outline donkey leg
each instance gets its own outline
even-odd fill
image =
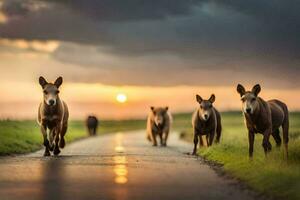
[[[194,147],[192,155],[196,155],[197,151],[198,140],[198,136],[195,132],[194,134]]]
[[[43,137],[44,142],[43,143],[45,147],[44,157],[45,156],[50,156],[49,145],[50,147],[49,142],[47,138],[47,132],[46,127],[47,126],[43,125],[41,126],[41,130]]]
[[[208,146],[211,146],[213,143],[214,138],[215,134],[215,132],[211,132],[209,135],[208,142]]]
[[[68,126],[66,123],[61,129],[60,133],[59,134],[60,137],[59,142],[59,146],[60,148],[64,148],[65,146],[65,141],[64,137],[67,131]]]
[[[206,138],[206,147],[207,147],[211,146],[209,144],[209,134],[207,134],[205,138]]]
[[[169,130],[164,130],[163,137],[163,146],[167,146],[167,141],[169,133]]]
[[[59,135],[60,131],[59,133],[58,129],[56,129],[55,134],[55,139],[54,152],[53,150],[54,155],[58,156],[57,155],[60,153],[59,144],[58,146],[59,139]]]
[[[92,136],[93,136],[94,132],[93,133],[93,128],[89,128],[89,135]]]
[[[289,134],[289,122],[288,117],[287,117],[282,126],[283,132],[283,139],[285,151],[285,156],[287,160],[288,157],[288,150]]]
[[[159,135],[160,140],[160,144],[162,147],[164,143],[163,138],[163,133],[159,133],[158,135]]]
[[[273,131],[272,134],[273,137],[276,143],[276,146],[279,147],[281,146],[282,141],[280,135],[279,129],[277,129]]]
[[[267,153],[271,151],[272,147],[271,143],[269,141],[270,136],[272,132],[272,131],[271,129],[267,129],[264,133],[262,145],[264,149],[265,154],[267,157]]]
[[[200,147],[202,147],[204,146],[204,143],[203,138],[200,134],[199,137],[200,143],[199,141]]]
[[[54,147],[54,141],[55,133],[55,129],[51,129],[53,130],[50,130],[49,135],[49,144],[50,142],[49,146],[49,150],[52,151],[53,151]]]
[[[254,139],[255,141],[255,133],[251,132],[253,131],[248,131],[248,135],[249,149],[249,158],[252,159],[253,157]]]
[[[221,136],[222,128],[221,124],[218,124],[217,127],[216,134],[216,138],[215,143],[219,143],[220,141]]]
[[[153,143],[153,146],[157,146],[157,142],[156,135],[152,130],[151,132],[151,139]]]

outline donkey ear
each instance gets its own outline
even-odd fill
[[[213,93],[209,99],[210,102],[213,103],[215,102],[215,98],[216,99],[214,94]]]
[[[154,108],[152,105],[150,108],[153,112]]]
[[[168,111],[169,107],[167,105],[165,108],[165,111]]]
[[[201,96],[197,94],[196,97],[196,101],[199,103],[201,103],[203,100]]]
[[[258,95],[259,94],[261,90],[261,86],[258,84],[257,84],[252,88],[252,91],[257,97]]]
[[[242,97],[246,92],[245,88],[243,88],[245,87],[240,84],[238,84],[237,87],[237,91],[240,95]]]
[[[62,77],[58,77],[54,83],[54,84],[58,89],[60,87],[63,82],[63,78]]]
[[[43,89],[44,87],[44,86],[48,84],[48,83],[44,77],[42,76],[40,76],[39,79],[39,83],[42,87]]]

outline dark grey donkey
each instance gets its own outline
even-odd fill
[[[86,121],[86,125],[90,136],[93,136],[97,134],[98,123],[99,123],[98,119],[94,116],[88,116],[87,120]]]
[[[196,99],[199,104],[199,105],[198,109],[194,112],[192,119],[192,123],[194,132],[194,144],[193,155],[196,155],[198,142],[200,139],[200,146],[203,146],[203,140],[202,136],[206,135],[206,140],[209,147],[213,144],[213,141],[216,134],[216,142],[217,144],[220,140],[222,128],[221,123],[221,117],[219,112],[214,108],[213,104],[215,101],[215,96],[213,93],[209,99],[210,100],[204,100],[198,95],[196,95]]]
[[[264,151],[266,155],[270,151],[272,147],[269,141],[271,134],[275,140],[278,147],[282,146],[281,145],[281,140],[279,128],[282,127],[283,131],[283,138],[285,149],[285,155],[287,159],[288,153],[288,142],[289,138],[288,134],[289,130],[289,117],[287,105],[282,102],[278,100],[274,99],[274,100],[265,101],[257,95],[260,93],[261,89],[260,85],[258,84],[253,87],[251,91],[246,91],[244,87],[240,83],[237,86],[237,92],[241,95],[242,107],[246,125],[248,130],[249,146],[249,157],[252,158],[253,156],[253,148],[255,136],[255,133],[259,133],[263,134],[263,140],[262,144]]]

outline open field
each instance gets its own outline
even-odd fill
[[[276,149],[272,136],[270,140],[274,149],[266,160],[261,144],[262,142],[262,135],[256,135],[254,153],[254,158],[252,162],[249,161],[248,156],[248,145],[247,130],[243,122],[242,112],[232,112],[230,113],[222,113],[222,120],[223,128],[221,144],[199,150],[199,154],[209,160],[211,160],[224,165],[224,170],[231,175],[244,181],[251,187],[258,191],[263,192],[276,197],[287,199],[300,199],[300,113],[290,113],[290,131],[289,154],[288,164],[283,158],[283,147],[280,149]],[[185,139],[192,142],[191,114],[182,114],[174,117],[175,118],[174,129],[185,133]],[[191,153],[192,151],[192,145],[191,143]]]
[[[3,121],[0,121],[0,155],[6,155],[13,154],[26,153],[34,151],[40,149],[42,146],[42,135],[40,131],[39,127],[36,121],[14,121],[7,120]],[[126,131],[139,129],[143,129],[145,126],[145,120],[126,120],[116,121],[108,120],[106,121],[101,121],[99,126],[98,134],[103,134],[122,131]],[[69,128],[66,137],[66,141],[69,142],[80,138],[87,137],[87,132],[83,121],[71,121],[69,124]]]

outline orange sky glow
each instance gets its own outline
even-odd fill
[[[197,107],[197,103],[194,95],[199,94],[204,98],[208,98],[213,91],[216,96],[215,106],[221,111],[236,110],[240,110],[240,103],[239,96],[236,92],[234,86],[230,87],[201,87],[189,86],[157,87],[127,86],[120,87],[97,84],[70,83],[65,83],[61,89],[61,98],[66,101],[69,106],[72,119],[82,119],[90,114],[94,114],[104,119],[142,118],[146,116],[150,106],[169,106],[171,112],[187,112],[191,111]],[[32,119],[36,117],[39,102],[42,101],[42,91],[38,83],[7,83],[0,85],[0,89],[4,95],[0,100],[0,118]],[[300,90],[274,90],[268,89],[261,92],[261,96],[266,99],[275,98],[281,99],[289,105],[290,110],[299,110],[299,94]],[[123,103],[116,102],[116,97],[120,92],[127,96],[127,102]]]

